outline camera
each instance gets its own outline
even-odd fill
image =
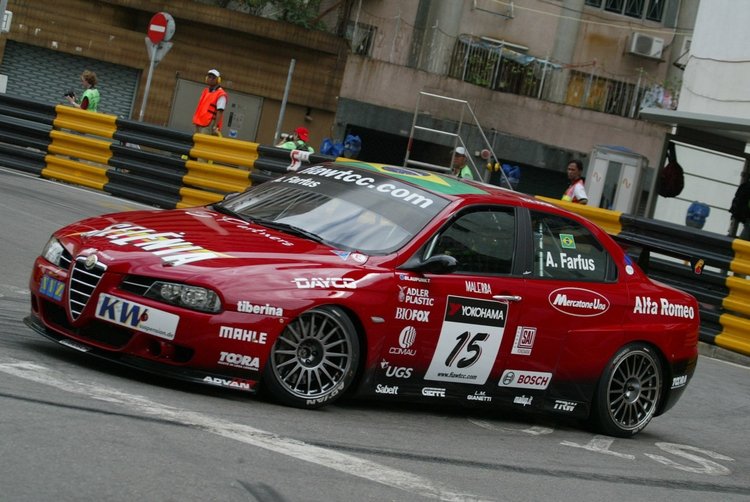
[[[70,97],[75,98],[75,92],[72,90],[68,90],[64,95],[63,93],[63,97]]]

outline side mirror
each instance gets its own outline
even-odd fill
[[[403,266],[398,268],[404,270],[408,270],[418,272],[436,274],[449,274],[455,271],[458,265],[458,261],[454,257],[443,254],[439,254],[422,261],[415,259],[411,259]]]

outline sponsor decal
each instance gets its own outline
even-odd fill
[[[401,273],[403,274],[399,274],[399,280],[414,282],[427,283],[431,282],[429,278],[414,276],[413,276]]]
[[[359,264],[364,264],[368,260],[368,256],[360,253],[352,253],[351,256],[352,261]]]
[[[564,314],[579,317],[591,317],[604,314],[610,308],[610,302],[602,295],[596,292],[587,289],[570,287],[555,289],[549,294],[548,299],[551,306]]]
[[[292,176],[286,178],[274,180],[274,181],[287,184],[292,184],[304,186],[314,188],[320,185],[320,182],[309,179],[303,178],[296,176]]]
[[[336,250],[331,250],[331,252],[339,257],[344,261],[348,259],[351,254],[351,252]]]
[[[534,343],[536,332],[536,327],[530,327],[518,326],[516,330],[515,338],[511,352],[512,354],[523,355],[531,355]]]
[[[574,411],[578,403],[574,401],[560,400],[555,400],[553,407],[553,410],[565,412],[569,413]]]
[[[254,304],[248,301],[241,300],[237,302],[237,311],[239,312],[272,316],[275,316],[279,317],[284,315],[282,308],[269,305],[269,304],[262,305]]]
[[[468,293],[472,293],[487,294],[492,295],[491,285],[485,282],[471,281],[466,280],[465,283],[466,290]]]
[[[573,256],[563,252],[558,253],[559,260],[556,259],[555,252],[547,251],[546,256],[545,267],[572,270],[595,271],[595,262],[593,258],[585,258],[580,254]]]
[[[560,242],[562,248],[569,249],[576,249],[576,245],[574,237],[572,234],[559,234],[559,238]]]
[[[398,298],[400,302],[414,305],[425,306],[434,306],[434,299],[430,297],[428,289],[405,286],[399,286],[399,294]]]
[[[522,396],[515,396],[512,403],[521,405],[524,407],[529,406],[531,405],[533,400],[533,396],[520,395]]]
[[[633,312],[634,314],[657,315],[690,319],[695,319],[695,309],[691,306],[682,305],[671,303],[667,298],[659,298],[657,301],[648,296],[636,296]]]
[[[253,390],[253,386],[255,382],[248,380],[233,378],[229,379],[209,376],[205,376],[203,380],[206,383],[229,388],[247,391]]]
[[[122,223],[109,226],[100,230],[96,230],[83,233],[82,236],[90,238],[99,237],[106,237],[113,245],[122,246],[133,246],[150,252],[161,259],[166,265],[177,266],[204,260],[222,257],[222,255],[205,249],[185,240],[183,232],[161,232],[128,223]]]
[[[417,332],[413,326],[405,326],[402,330],[399,336],[399,347],[389,347],[389,354],[396,355],[403,355],[412,356],[416,355],[416,350],[411,349],[415,341]]]
[[[625,270],[628,275],[633,275],[635,271],[632,265],[632,261],[630,257],[627,255],[625,255]]]
[[[413,370],[412,368],[406,367],[391,366],[390,363],[385,360],[382,360],[380,366],[386,370],[385,373],[386,377],[390,377],[406,379],[411,377]]]
[[[432,397],[445,398],[445,388],[425,387],[422,390],[422,395],[428,397]]]
[[[242,354],[226,352],[221,351],[219,361],[218,359],[218,364],[244,369],[259,370],[259,358]]]
[[[378,384],[375,389],[375,393],[379,394],[398,395],[399,386],[390,386],[386,385]]]
[[[62,339],[58,341],[61,344],[81,352],[87,352],[91,350],[91,347],[85,345],[73,340],[66,339]]]
[[[398,307],[397,306],[395,315],[395,319],[399,320],[416,321],[425,323],[429,322],[429,318],[430,312],[428,311]]]
[[[505,370],[502,375],[499,382],[499,386],[506,387],[536,389],[543,390],[547,388],[551,380],[552,374],[548,372],[537,372],[521,370]]]
[[[174,339],[179,320],[179,316],[104,293],[101,293],[98,299],[95,315],[97,318],[151,335],[169,340]]]
[[[39,290],[40,294],[58,301],[61,300],[64,292],[65,286],[63,282],[46,275],[43,275],[40,281]]]
[[[267,333],[253,330],[249,330],[227,326],[220,326],[219,337],[229,339],[260,344],[264,345],[267,340]]]
[[[673,389],[685,386],[687,383],[687,375],[681,375],[683,376],[674,377],[672,382],[671,389]]]
[[[475,391],[474,394],[467,395],[467,400],[474,401],[489,402],[493,401],[491,396],[487,396],[485,391]]]
[[[356,281],[351,278],[324,278],[314,277],[312,278],[294,278],[293,281],[298,289],[314,289],[318,288],[329,289],[357,289]]]
[[[343,170],[320,166],[312,166],[298,172],[301,174],[305,174],[309,176],[316,176],[334,179],[368,188],[382,194],[386,194],[393,198],[419,207],[425,209],[432,205],[435,201],[425,194],[416,192],[406,188],[406,185],[396,184],[392,182],[377,183],[374,178],[365,176],[350,170]]]
[[[266,228],[257,226],[252,226],[253,224],[247,221],[227,216],[223,216],[217,219],[220,222],[230,223],[236,225],[237,229],[245,231],[259,236],[287,247],[291,247],[295,245],[282,237],[270,234]]]
[[[473,298],[449,296],[446,303],[446,310],[436,349],[424,378],[430,380],[466,383],[480,385],[486,383],[500,347],[504,331],[507,314],[509,307],[507,303]]]
[[[699,275],[701,275],[705,264],[705,261],[702,259],[698,259],[692,263],[694,274]]]

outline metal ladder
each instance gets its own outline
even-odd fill
[[[451,173],[451,168],[419,161],[411,158],[413,142],[416,132],[423,131],[453,138],[453,145],[450,163],[451,167],[455,156],[455,150],[459,145],[467,151],[467,159],[476,179],[486,182],[491,174],[485,169],[479,169],[460,134],[464,123],[464,116],[467,110],[490,153],[490,158],[494,162],[499,162],[499,159],[495,153],[469,103],[465,100],[449,97],[427,92],[420,91],[417,100],[404,161],[404,167],[412,166],[445,173]],[[423,98],[432,99],[460,105],[460,115],[455,132],[451,132],[419,125],[418,121],[420,114],[420,105]],[[505,187],[512,190],[511,184],[503,171],[499,168]]]

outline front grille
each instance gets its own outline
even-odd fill
[[[156,281],[156,279],[142,276],[132,275],[127,275],[119,286],[121,290],[127,291],[140,296],[144,296],[148,290]]]
[[[97,261],[90,269],[85,268],[86,257],[78,256],[75,261],[71,274],[69,288],[69,307],[71,318],[77,320],[88,303],[103,275],[107,266]]]
[[[63,249],[62,253],[59,260],[59,265],[62,269],[67,270],[69,271],[72,260],[72,255],[65,249]]]

